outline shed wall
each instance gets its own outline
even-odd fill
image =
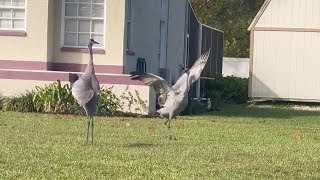
[[[287,28],[303,28],[320,29],[320,20],[319,22],[320,13],[319,9],[320,5],[320,0],[271,0],[269,4],[257,23],[255,27],[262,28],[260,27]]]
[[[319,68],[320,66],[319,56],[320,58],[320,33],[316,32],[295,32],[273,31],[254,31],[253,51],[252,80],[252,97],[261,98],[289,99],[308,100],[313,100],[320,101],[320,81],[316,79],[320,76]]]

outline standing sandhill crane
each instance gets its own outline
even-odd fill
[[[172,118],[176,116],[185,109],[188,103],[188,93],[191,86],[195,81],[199,79],[201,73],[205,66],[210,54],[210,49],[198,58],[194,64],[190,69],[185,69],[184,73],[180,76],[176,83],[171,87],[164,79],[156,75],[150,73],[134,72],[130,72],[132,80],[142,80],[145,84],[150,86],[154,88],[156,92],[158,100],[158,104],[161,108],[157,112],[161,118],[166,118],[165,124],[168,129],[169,140],[175,139],[175,138],[172,132],[170,124]]]
[[[92,144],[93,144],[93,116],[99,101],[100,97],[100,86],[95,74],[93,62],[93,57],[92,46],[95,44],[100,44],[93,39],[89,39],[88,50],[89,50],[90,58],[86,69],[84,73],[78,80],[74,82],[72,89],[72,94],[77,101],[79,105],[83,107],[88,117],[89,117],[87,135],[87,143]]]

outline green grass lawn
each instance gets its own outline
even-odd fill
[[[94,140],[94,146],[85,145],[87,124],[86,117],[77,116],[54,115],[5,112],[0,112],[0,179],[28,179],[32,178],[41,179],[320,179],[320,112],[291,110],[284,108],[258,108],[230,105],[209,114],[198,116],[188,116],[180,117],[172,123],[177,140],[172,142],[168,140],[163,120],[159,119],[125,118],[109,118],[99,117],[95,119]]]

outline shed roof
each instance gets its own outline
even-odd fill
[[[255,26],[264,12],[271,1],[272,0],[265,0],[265,1],[260,9],[251,23],[248,29],[249,31],[252,30],[253,26],[254,28]]]
[[[265,0],[265,1],[261,8],[247,30],[252,30],[256,28],[269,29],[275,29],[279,30],[279,29],[287,31],[297,30],[304,31],[315,31],[320,32],[320,13],[319,9],[320,5],[320,0]]]

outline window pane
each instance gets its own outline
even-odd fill
[[[13,29],[23,29],[25,25],[24,22],[24,20],[13,20]]]
[[[92,34],[92,38],[100,44],[97,44],[94,46],[98,47],[102,47],[103,43],[103,35]]]
[[[92,17],[104,17],[104,5],[100,4],[93,4],[92,7]]]
[[[65,7],[65,15],[68,16],[77,16],[77,4],[71,3],[67,3]]]
[[[90,32],[90,20],[79,20],[79,32]]]
[[[25,0],[12,0],[12,5],[15,6],[24,6],[25,4]]]
[[[11,0],[0,0],[0,5],[7,6],[11,6]]]
[[[88,44],[88,38],[92,37],[101,42],[100,47],[103,46],[104,22],[105,0],[65,0],[65,33],[65,41],[64,45],[68,46],[81,47],[86,47]]]
[[[77,34],[75,33],[65,33],[65,45],[72,46],[76,46],[77,44]]]
[[[19,9],[15,9],[14,11],[13,9],[13,17],[16,18],[25,18],[25,15],[24,10]]]
[[[93,20],[92,23],[92,32],[101,33],[103,33],[103,28],[104,30],[103,26],[104,22],[103,24],[103,20]]]
[[[91,10],[90,6],[92,5],[88,4],[79,4],[79,16],[91,17],[90,16],[90,8]]]
[[[88,42],[90,38],[90,34],[89,33],[85,33],[83,34],[79,34],[79,46],[87,46],[88,44]]]
[[[0,17],[9,18],[11,18],[11,10],[9,9],[0,9]]]
[[[77,32],[77,20],[75,19],[65,19],[65,31],[73,32]]]
[[[93,3],[104,3],[104,0],[92,0]]]
[[[1,20],[0,18],[0,28],[10,28],[11,30],[11,20],[7,20],[3,19]]]

